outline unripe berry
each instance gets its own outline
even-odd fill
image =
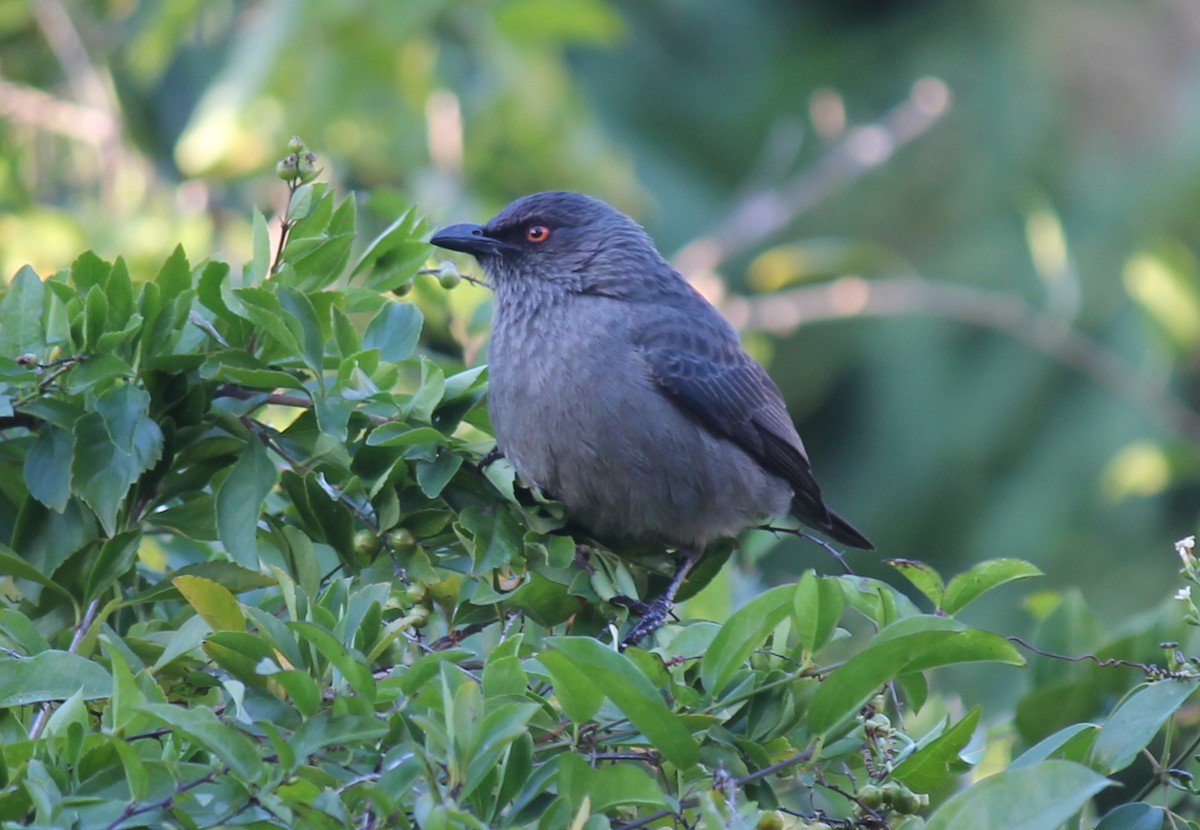
[[[783,830],[784,825],[784,821],[781,815],[776,810],[775,812],[765,813],[759,819],[756,826],[757,830]]]
[[[442,287],[447,290],[451,290],[461,283],[462,278],[453,263],[444,263],[439,270],[438,280]]]
[[[400,553],[409,553],[416,549],[416,540],[412,531],[406,528],[396,528],[388,532],[386,539],[389,548],[395,552]]]
[[[361,556],[368,556],[378,550],[379,538],[377,534],[370,530],[364,529],[358,531],[354,534],[353,543],[355,553]]]
[[[296,153],[292,153],[277,163],[276,168],[277,177],[285,181],[291,181],[298,177],[299,173],[299,158]]]
[[[865,806],[874,809],[881,807],[884,800],[882,791],[878,786],[871,784],[867,784],[859,788],[857,795],[858,800]]]

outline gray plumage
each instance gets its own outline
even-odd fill
[[[472,254],[480,261],[495,291],[493,333],[489,353],[489,408],[499,447],[523,479],[564,504],[570,518],[602,541],[650,541],[700,551],[710,542],[790,510],[802,522],[845,544],[871,550],[872,543],[826,506],[780,392],[761,366],[746,354],[733,327],[664,260],[640,225],[596,198],[560,191],[523,196],[482,226],[465,224],[443,228],[431,240],[435,245]]]

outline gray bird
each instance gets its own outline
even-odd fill
[[[633,644],[661,625],[686,574],[711,541],[788,512],[807,525],[846,545],[871,550],[872,543],[826,505],[776,383],[743,349],[735,329],[663,258],[643,229],[629,217],[596,198],[572,192],[552,191],[520,197],[483,225],[457,224],[438,230],[430,240],[436,246],[473,255],[488,275],[495,297],[489,368],[488,406],[499,448],[526,482],[564,504],[569,518],[603,542],[657,542],[678,549],[679,564],[667,592],[652,604],[624,641]]]

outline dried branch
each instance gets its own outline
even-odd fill
[[[874,123],[849,130],[815,165],[774,187],[762,188],[749,192],[714,229],[684,246],[674,258],[674,265],[688,277],[710,272],[734,255],[752,249],[789,226],[801,215],[868,172],[886,163],[896,151],[928,130],[950,109],[951,95],[945,83],[935,78],[923,78],[915,83],[909,95]]]

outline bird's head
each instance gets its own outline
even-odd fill
[[[474,255],[498,290],[552,286],[566,291],[608,293],[612,283],[630,280],[642,282],[661,270],[671,271],[641,227],[629,217],[599,199],[569,191],[548,191],[520,197],[483,225],[468,223],[456,224],[438,230],[430,239],[432,245]]]

